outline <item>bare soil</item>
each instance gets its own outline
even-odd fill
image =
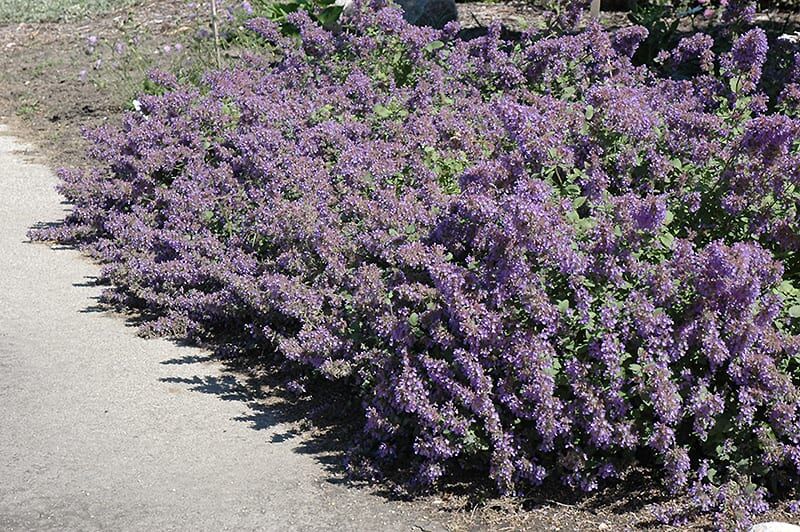
[[[106,43],[125,42],[136,38],[139,42],[138,51],[152,67],[170,67],[177,59],[163,53],[163,46],[187,40],[198,25],[194,13],[187,13],[184,1],[145,0],[132,7],[121,9],[80,21],[56,23],[23,23],[0,26],[0,114],[17,121],[23,134],[45,152],[53,166],[67,166],[82,161],[85,145],[79,130],[85,127],[92,127],[108,121],[115,122],[129,105],[135,82],[121,77],[119,70],[108,64],[95,69],[96,55],[88,54],[87,41],[91,35]],[[88,80],[81,80],[81,71],[87,71]],[[143,77],[144,71],[135,74]]]

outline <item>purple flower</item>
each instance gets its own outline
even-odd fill
[[[614,34],[613,41],[613,48],[617,53],[632,58],[638,48],[647,38],[649,34],[648,30],[641,26],[630,26],[619,30]]]
[[[754,28],[741,36],[736,40],[730,53],[724,58],[723,65],[727,70],[729,75],[739,77],[740,89],[745,92],[752,92],[761,79],[762,69],[767,57],[768,49],[768,43],[766,35],[762,29]]]
[[[713,39],[709,35],[702,33],[697,33],[687,37],[682,38],[675,49],[669,53],[671,60],[674,65],[680,65],[691,61],[698,60],[701,68],[704,72],[712,72],[714,67],[715,55],[712,50],[714,43]]]

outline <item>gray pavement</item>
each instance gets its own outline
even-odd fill
[[[335,484],[317,456],[299,451],[299,438],[274,437],[287,431],[278,418],[261,431],[238,419],[252,414],[245,401],[225,400],[216,393],[198,393],[190,383],[225,383],[225,376],[214,362],[175,364],[168,361],[202,359],[208,353],[162,340],[143,340],[117,316],[90,310],[100,290],[89,282],[99,269],[75,251],[52,249],[48,245],[27,243],[26,232],[35,222],[62,219],[66,207],[54,190],[56,178],[45,166],[28,162],[24,146],[0,126],[0,530],[441,530],[431,517],[414,505],[390,501],[362,490]]]

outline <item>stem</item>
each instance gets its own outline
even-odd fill
[[[221,68],[221,60],[220,43],[218,23],[218,19],[217,0],[211,0],[212,20],[212,26],[214,37],[214,43],[216,64],[217,68]]]
[[[741,152],[739,151],[741,147],[740,142],[732,152],[730,156],[726,161],[720,173],[719,172],[719,177],[710,190],[707,194],[707,196],[711,197],[715,195],[717,190],[721,184],[725,174],[734,160],[739,156]]]

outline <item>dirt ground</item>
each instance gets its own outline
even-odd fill
[[[16,122],[26,138],[33,140],[55,166],[66,166],[81,162],[85,145],[80,134],[81,128],[95,126],[107,121],[117,122],[139,87],[137,81],[143,77],[148,67],[171,67],[180,59],[163,52],[162,47],[189,40],[199,24],[191,13],[187,13],[184,2],[148,0],[133,8],[120,9],[88,20],[62,23],[23,23],[0,26],[0,114]],[[129,47],[133,40],[138,41],[135,55],[143,57],[133,67],[130,77],[121,75],[119,65],[108,64],[109,53],[105,48],[89,54],[87,41],[94,36],[107,47],[120,41]],[[97,68],[97,59],[106,59],[106,63]]]
[[[194,59],[186,49],[196,32],[209,24],[196,13],[186,12],[185,3],[166,0],[143,0],[132,8],[122,9],[77,22],[0,25],[0,124],[9,124],[14,134],[36,145],[46,165],[54,168],[82,163],[85,145],[79,130],[106,122],[117,123],[139,88],[138,81],[148,67],[174,67]],[[511,500],[494,498],[488,488],[468,482],[455,483],[442,493],[417,498],[418,507],[441,518],[451,530],[604,530],[669,529],[654,521],[652,511],[662,500],[646,475],[634,472],[627,481],[589,497],[579,498],[558,488],[537,490],[520,499]],[[325,453],[341,456],[337,431],[342,432],[341,420],[305,419],[308,411],[319,411],[322,405],[313,398],[299,400],[282,398],[280,387],[269,385],[260,369],[217,361],[226,379],[258,400],[245,402],[254,416],[265,408],[280,414],[296,433],[318,440]],[[496,17],[515,30],[541,19],[541,12],[524,4],[471,3],[459,5],[461,21],[468,26],[485,26]],[[131,76],[119,76],[119,68],[108,68],[115,55],[107,49],[91,51],[93,37],[110,48],[119,43],[136,50]],[[181,389],[224,397],[229,392],[189,381],[174,383]],[[603,14],[603,23],[615,27],[625,22],[620,13]],[[761,520],[798,521],[793,516],[776,511]],[[403,495],[389,486],[373,487],[391,499]],[[689,528],[714,528],[706,519],[692,523]],[[774,15],[777,24],[782,22],[781,14]],[[175,52],[177,43],[185,49]],[[241,418],[252,423],[253,416]]]

